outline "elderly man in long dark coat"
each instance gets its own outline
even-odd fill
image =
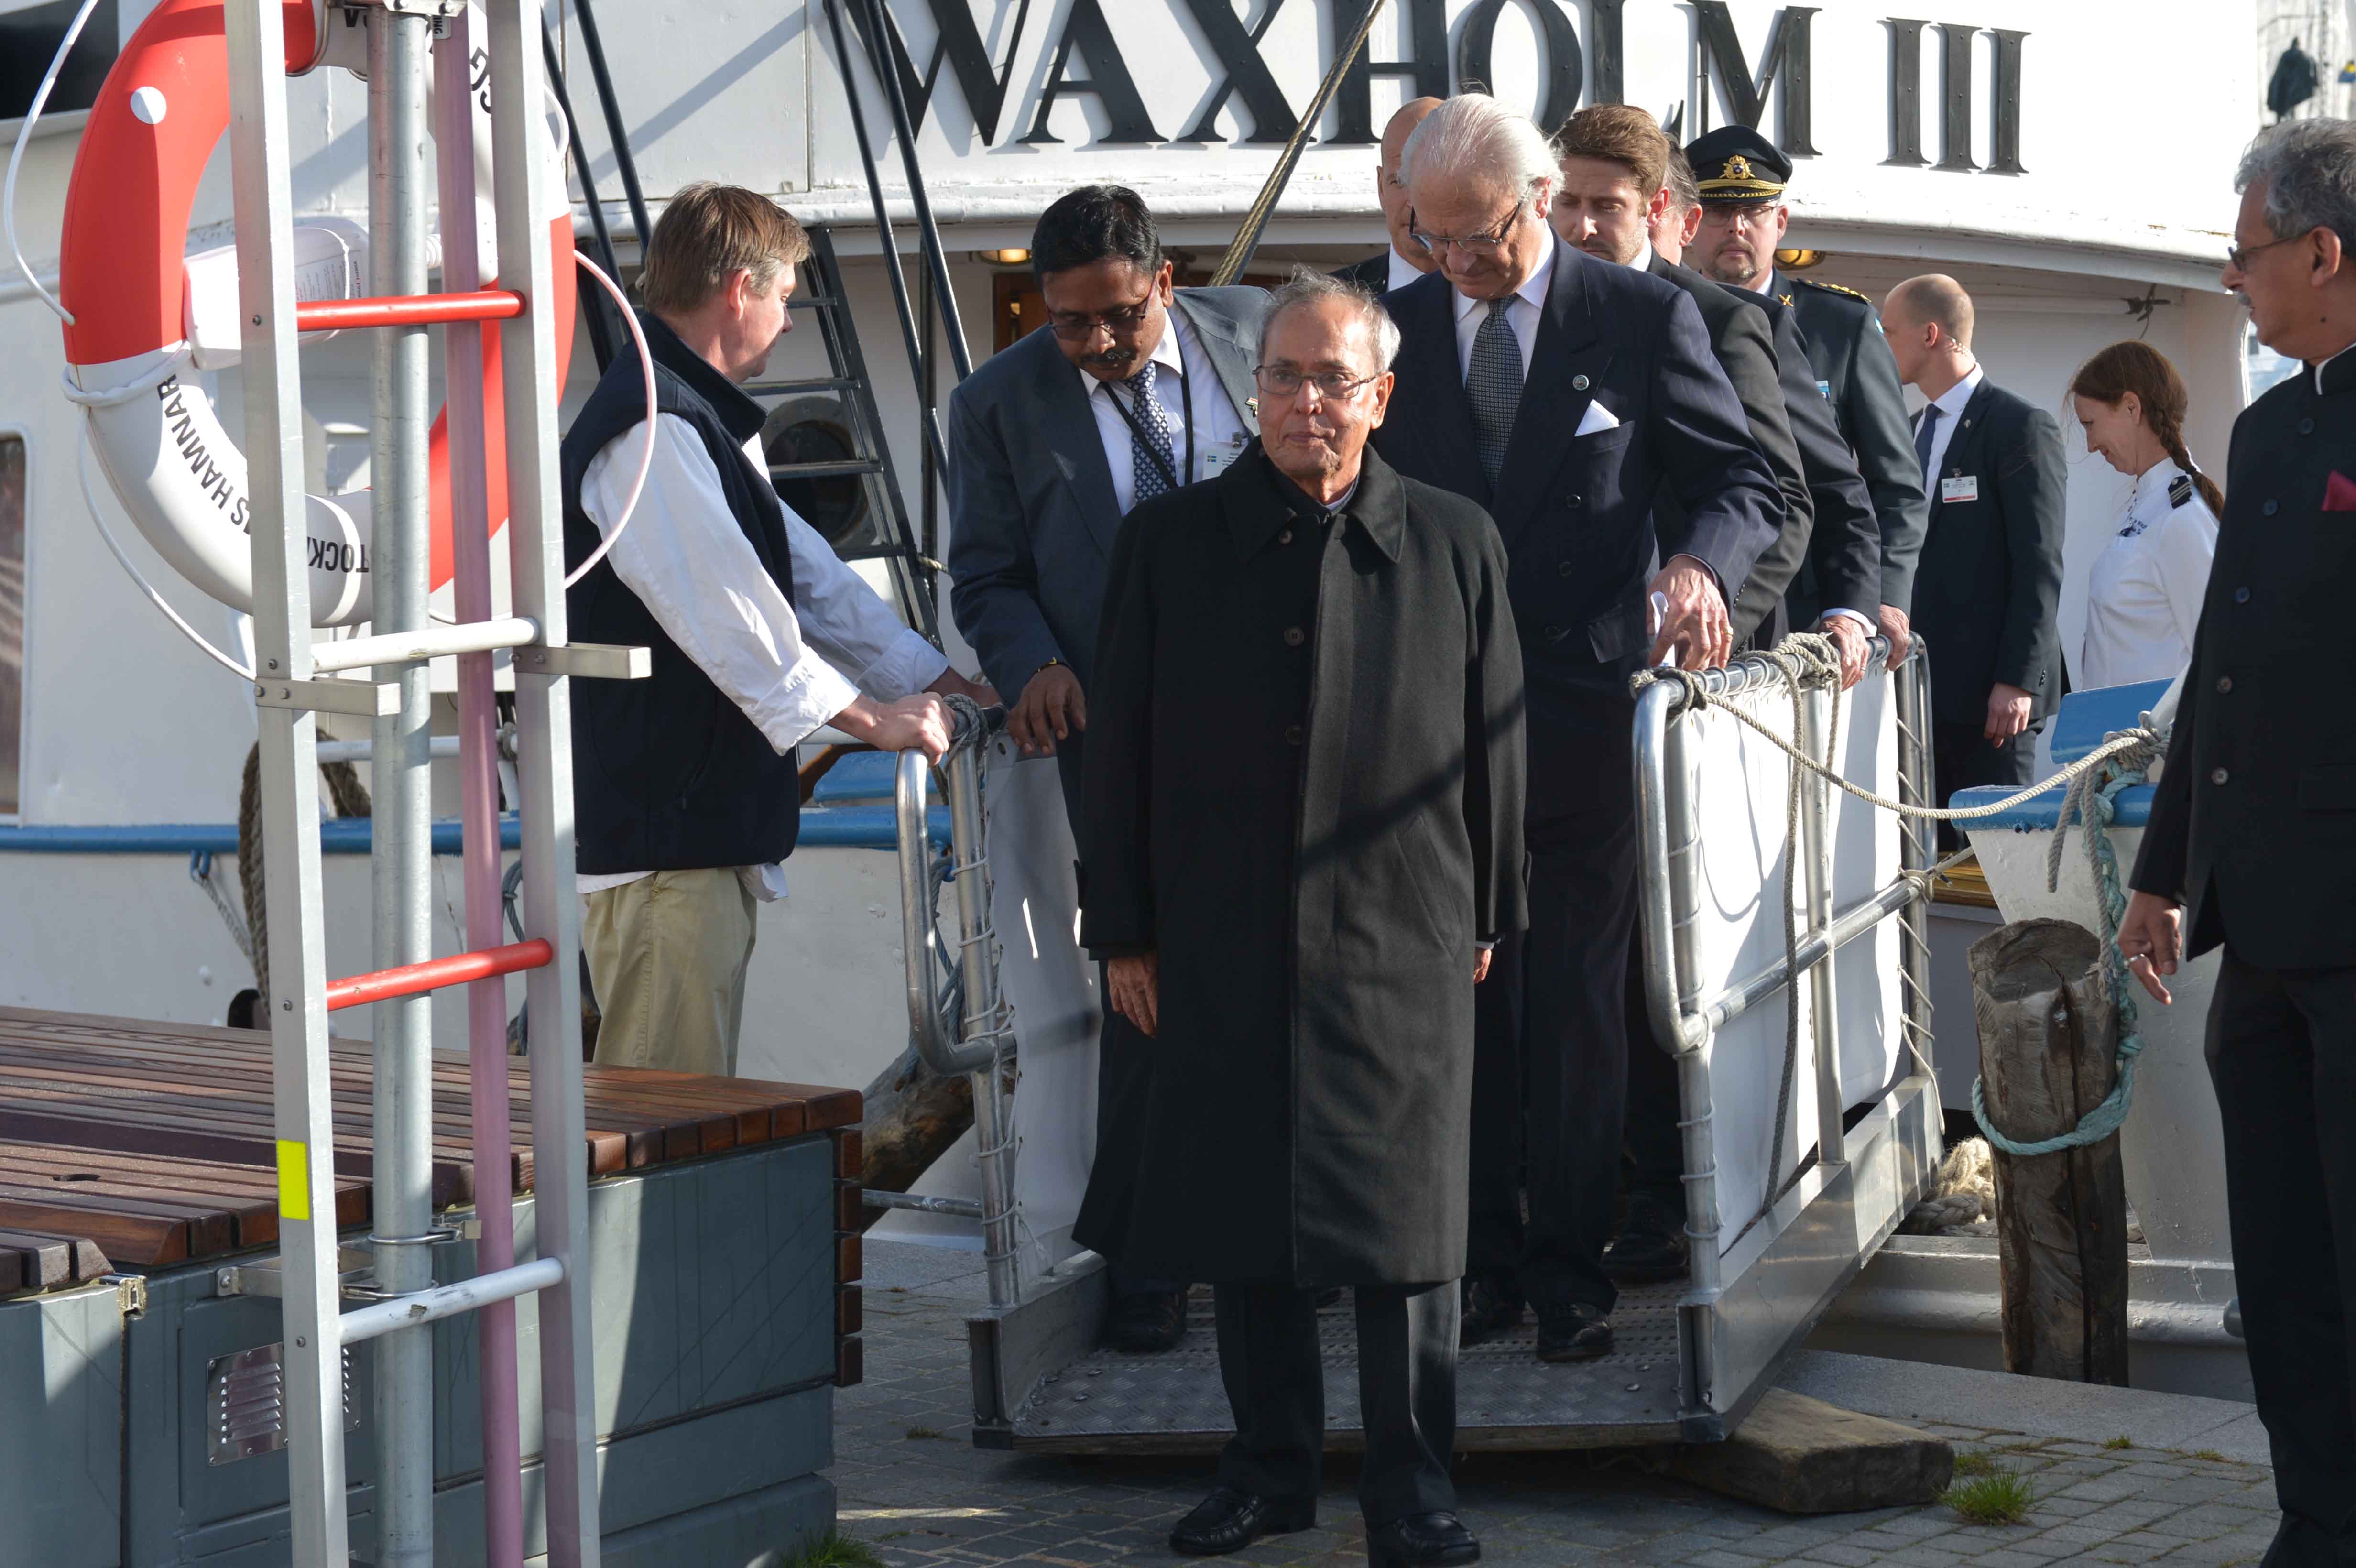
[[[1111,1002],[1154,1040],[1146,1127],[1134,1182],[1092,1187],[1076,1234],[1159,1275],[1214,1282],[1222,1371],[1237,1424],[1213,1495],[1173,1532],[1176,1551],[1209,1555],[1314,1523],[1324,1422],[1314,1303],[1323,1288],[1354,1286],[1366,1452],[1360,1490],[1374,1563],[1471,1563],[1480,1548],[1455,1515],[1451,1481],[1458,1279],[1464,1265],[1474,985],[1488,967],[1487,944],[1522,922],[1523,686],[1501,540],[1478,504],[1398,475],[1365,444],[1387,405],[1398,333],[1377,304],[1346,283],[1304,274],[1276,295],[1259,342],[1260,443],[1226,474],[1136,507],[1115,547],[1100,633],[1083,793],[1090,847],[1083,940],[1108,961]]]

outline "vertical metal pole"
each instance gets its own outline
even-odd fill
[[[486,621],[493,613],[486,480],[483,325],[460,325],[444,333],[455,609],[460,622]],[[504,1269],[514,1264],[510,1119],[504,979],[492,979],[467,987],[471,1122],[479,1274]],[[465,904],[468,948],[482,950],[500,944],[501,883],[496,701],[490,653],[457,656]],[[520,1568],[522,1559],[521,1471],[515,1304],[502,1299],[477,1311],[487,1563],[492,1568]],[[434,112],[445,292],[469,292],[482,286],[477,222],[470,19],[462,9],[435,48]]]
[[[1811,1019],[1810,1040],[1815,1080],[1820,1168],[1846,1160],[1837,1027],[1837,996],[1834,982],[1835,954],[1828,949],[1808,973]],[[1803,869],[1804,897],[1802,938],[1826,932],[1831,922],[1833,902],[1828,784],[1819,774],[1808,770],[1802,778],[1801,844],[1787,847],[1787,869],[1795,859]],[[1802,704],[1801,732],[1794,739],[1804,752],[1837,767],[1837,759],[1823,758],[1830,715],[1831,693],[1820,685],[1805,691]]]
[[[990,917],[991,888],[986,868],[980,784],[980,740],[960,749],[948,763],[948,776],[966,1014],[963,1039],[1001,1027],[1001,1009]],[[993,1307],[1018,1305],[1022,1287],[1014,1221],[1013,1186],[1001,1065],[997,1059],[971,1074],[982,1203],[986,1277]]]
[[[537,1251],[563,1263],[564,1278],[538,1296],[548,1558],[552,1568],[594,1568],[599,1561],[595,1438],[598,1407],[594,1383],[579,997],[579,905],[576,892],[568,679],[518,667],[516,680],[525,923],[530,935],[552,943],[554,961],[529,974]],[[535,38],[540,12],[534,0],[486,0],[500,281],[526,297],[527,310],[499,325],[512,588],[516,613],[538,620],[549,646],[567,641],[556,417],[557,392],[547,218],[559,204],[543,144],[544,62]]]
[[[315,716],[289,707],[259,707],[257,714],[271,930],[273,1123],[279,1176],[284,1428],[289,1466],[292,1562],[341,1567],[348,1560],[331,1110],[326,1008]],[[258,677],[308,679],[312,661],[296,331],[285,77],[287,6],[266,0],[227,0],[223,21],[232,109],[229,132],[237,240]]]
[[[1679,1313],[1686,1408],[1695,1412],[1710,1408],[1715,1379],[1715,1314],[1720,1282],[1721,1223],[1716,1178],[1711,1059],[1715,1040],[1707,1033],[1677,1056],[1681,1143],[1691,1284]],[[1639,699],[1637,739],[1641,789],[1658,789],[1665,827],[1663,871],[1671,939],[1668,961],[1680,1039],[1699,995],[1701,971],[1695,954],[1700,901],[1699,835],[1691,796],[1685,743],[1692,714],[1662,715],[1672,700],[1666,688],[1655,688]]]
[[[1916,805],[1931,805],[1927,657],[1918,650],[1893,675],[1899,723],[1898,752],[1901,799]],[[1901,912],[1901,958],[1905,987],[1901,1028],[1912,1029],[1914,1047],[1935,1074],[1935,1045],[1929,1001],[1928,894],[1925,891]],[[1901,817],[1902,865],[1907,871],[1926,872],[1936,860],[1936,827],[1928,820]]]
[[[946,328],[951,362],[959,383],[971,374],[971,361],[925,181],[919,165],[915,133],[901,81],[884,60],[871,58],[870,64],[883,87],[901,151],[901,158],[934,297],[937,300]],[[870,23],[865,36],[873,40],[878,53],[887,52],[888,21],[881,0],[851,0],[862,5]],[[842,62],[847,91],[856,97],[847,58]]]
[[[378,328],[372,334],[373,422],[371,464],[373,622],[378,633],[413,631],[428,624],[431,413],[427,330],[419,326]],[[398,1294],[431,1285],[432,1054],[430,996],[378,1003],[374,1008],[374,1264],[379,1287]],[[382,970],[431,957],[431,688],[428,664],[412,661],[375,667],[374,679],[400,685],[401,709],[374,721],[372,760],[373,964]],[[427,284],[426,81],[433,21],[423,15],[373,8],[368,16],[370,236],[373,286],[386,295],[422,295]],[[376,1509],[381,1562],[398,1568],[425,1568],[433,1551],[433,1370],[431,1332],[418,1328],[389,1334],[375,1347],[379,1469]]]

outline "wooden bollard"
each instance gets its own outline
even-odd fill
[[[2116,1133],[2097,1143],[2031,1157],[1994,1150],[2005,1367],[2015,1373],[2123,1386],[2128,1382],[2126,1200]],[[2108,1095],[2115,1082],[2115,1019],[2097,937],[2073,923],[2038,918],[2008,924],[1975,943],[1969,950],[1985,1104],[1991,1125],[2017,1143],[2031,1143],[2067,1133]]]

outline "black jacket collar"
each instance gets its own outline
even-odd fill
[[[1265,547],[1289,521],[1326,517],[1329,513],[1277,468],[1256,441],[1247,459],[1233,465],[1218,481],[1223,506],[1238,560],[1246,560]],[[1363,449],[1357,485],[1339,514],[1346,520],[1355,522],[1388,560],[1396,562],[1402,554],[1406,523],[1403,479],[1377,455],[1371,443]]]
[[[640,312],[640,319],[654,361],[686,384],[689,389],[708,403],[734,440],[740,444],[760,432],[766,419],[766,410],[680,339],[675,332],[651,312]]]
[[[2323,364],[2319,379],[2312,369],[2307,371],[2311,382],[2319,380],[2319,395],[2328,396],[2356,389],[2356,347],[2340,353]]]

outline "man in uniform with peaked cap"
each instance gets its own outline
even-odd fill
[[[1833,610],[1852,609],[1873,618],[1890,641],[1894,662],[1908,647],[1913,578],[1927,525],[1927,506],[1896,368],[1871,302],[1853,290],[1776,271],[1773,259],[1789,224],[1783,196],[1794,168],[1789,158],[1755,129],[1732,124],[1709,132],[1686,147],[1702,200],[1703,220],[1687,258],[1695,268],[1722,285],[1751,289],[1792,307],[1806,342],[1807,357],[1870,491],[1882,541],[1879,606],[1826,604],[1825,583],[1841,576],[1814,546],[1787,597],[1791,624],[1805,627]],[[1839,540],[1821,536],[1816,544],[1834,549]]]

